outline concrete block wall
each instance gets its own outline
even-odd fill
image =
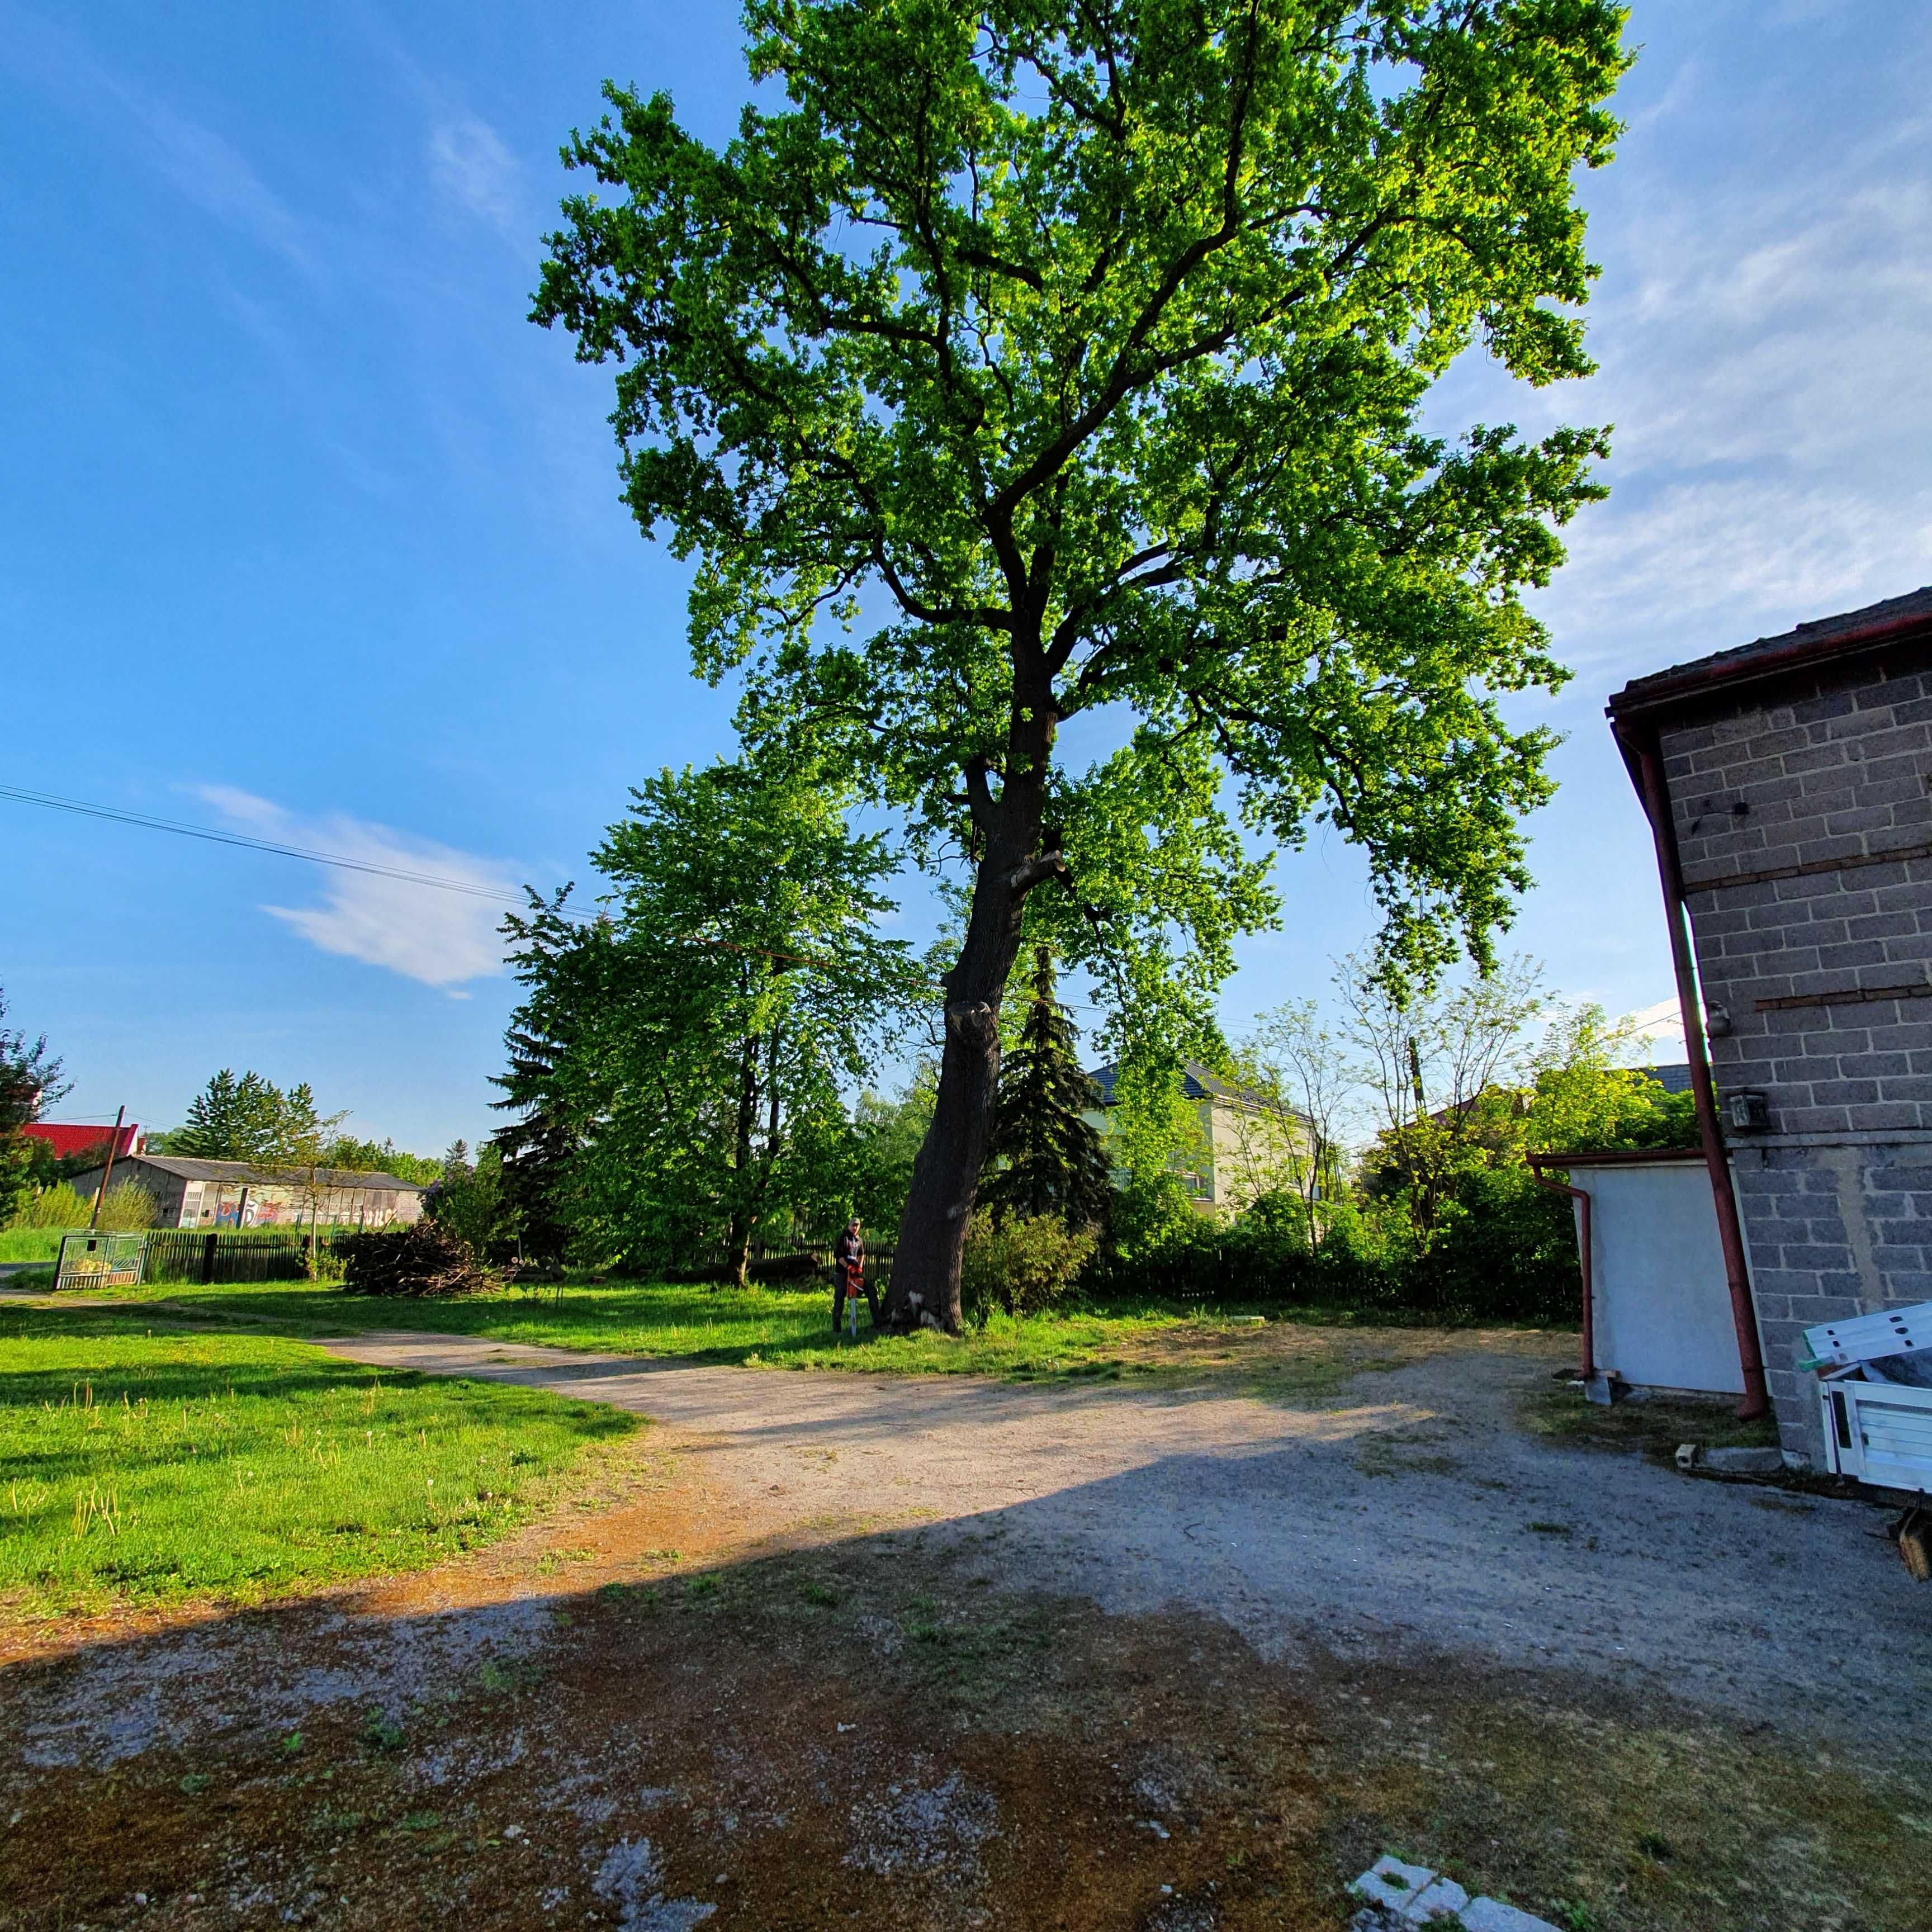
[[[1932,1298],[1932,670],[1864,666],[1851,684],[1824,682],[1664,731],[1660,741],[1707,1011],[1724,1008],[1731,1027],[1709,1040],[1718,1094],[1756,1088],[1768,1096],[1771,1126],[1760,1134],[1728,1130],[1769,1378],[1786,1448],[1816,1455],[1814,1380],[1791,1367],[1801,1330],[1820,1321]]]

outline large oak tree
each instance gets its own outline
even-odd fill
[[[1572,177],[1610,157],[1623,10],[1604,0],[750,0],[745,16],[758,98],[722,150],[684,130],[668,97],[608,89],[611,112],[565,151],[599,188],[566,201],[534,314],[574,333],[580,358],[617,360],[616,425],[628,503],[695,566],[690,637],[702,673],[743,679],[740,724],[754,742],[839,745],[877,797],[901,808],[922,856],[969,868],[964,943],[946,979],[938,1104],[900,1228],[892,1302],[957,1322],[959,1251],[992,1124],[1001,1000],[1027,923],[1146,1010],[1225,970],[1229,938],[1270,913],[1258,865],[1223,806],[1280,844],[1325,820],[1366,850],[1395,968],[1439,964],[1462,940],[1480,958],[1526,878],[1516,818],[1546,796],[1546,734],[1508,728],[1497,695],[1562,679],[1520,592],[1547,578],[1603,439],[1574,429],[1528,444],[1505,426],[1439,440],[1419,422],[1431,384],[1474,342],[1532,384],[1586,373],[1578,309],[1592,280]],[[1076,770],[1056,750],[1067,719],[1104,710],[1120,751]]]

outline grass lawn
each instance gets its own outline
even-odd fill
[[[299,1342],[256,1334],[184,1334],[142,1310],[0,1308],[0,1608],[19,1614],[206,1595],[243,1601],[322,1582],[418,1567],[493,1540],[524,1519],[588,1445],[632,1433],[636,1419],[608,1408],[500,1385],[414,1377],[341,1362]]]
[[[1295,1352],[1255,1347],[1256,1310],[1246,1305],[1226,1310],[1137,1300],[1014,1320],[1000,1316],[954,1340],[932,1332],[874,1337],[862,1316],[856,1343],[833,1338],[827,1291],[628,1282],[568,1285],[561,1291],[510,1290],[461,1299],[425,1300],[350,1297],[332,1286],[299,1282],[241,1286],[160,1286],[117,1294],[172,1304],[216,1319],[263,1322],[289,1334],[323,1335],[384,1328],[486,1335],[493,1340],[769,1368],[831,1369],[902,1374],[982,1374],[1012,1379],[1094,1379],[1234,1371],[1272,1384],[1286,1375],[1300,1394],[1310,1376],[1334,1380],[1367,1365],[1358,1346]],[[1360,1326],[1366,1348],[1378,1326],[1339,1310],[1269,1308],[1271,1325],[1291,1321],[1329,1330]]]
[[[0,1228],[0,1263],[53,1262],[57,1258],[64,1231],[57,1228]]]

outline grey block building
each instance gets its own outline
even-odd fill
[[[1687,910],[1714,1094],[1706,1096],[1724,1137],[1730,1174],[1768,1387],[1787,1452],[1816,1457],[1818,1424],[1813,1378],[1793,1367],[1802,1330],[1822,1321],[1932,1299],[1932,588],[1634,681],[1611,700],[1608,713],[1652,821],[1666,892]]]

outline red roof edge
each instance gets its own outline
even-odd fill
[[[115,1142],[114,1157],[118,1160],[136,1152],[140,1132],[137,1123],[124,1124],[117,1138],[112,1125],[75,1124],[49,1122],[26,1123],[21,1132],[50,1143],[56,1156],[66,1160],[83,1154],[98,1153],[104,1160],[110,1142]]]

